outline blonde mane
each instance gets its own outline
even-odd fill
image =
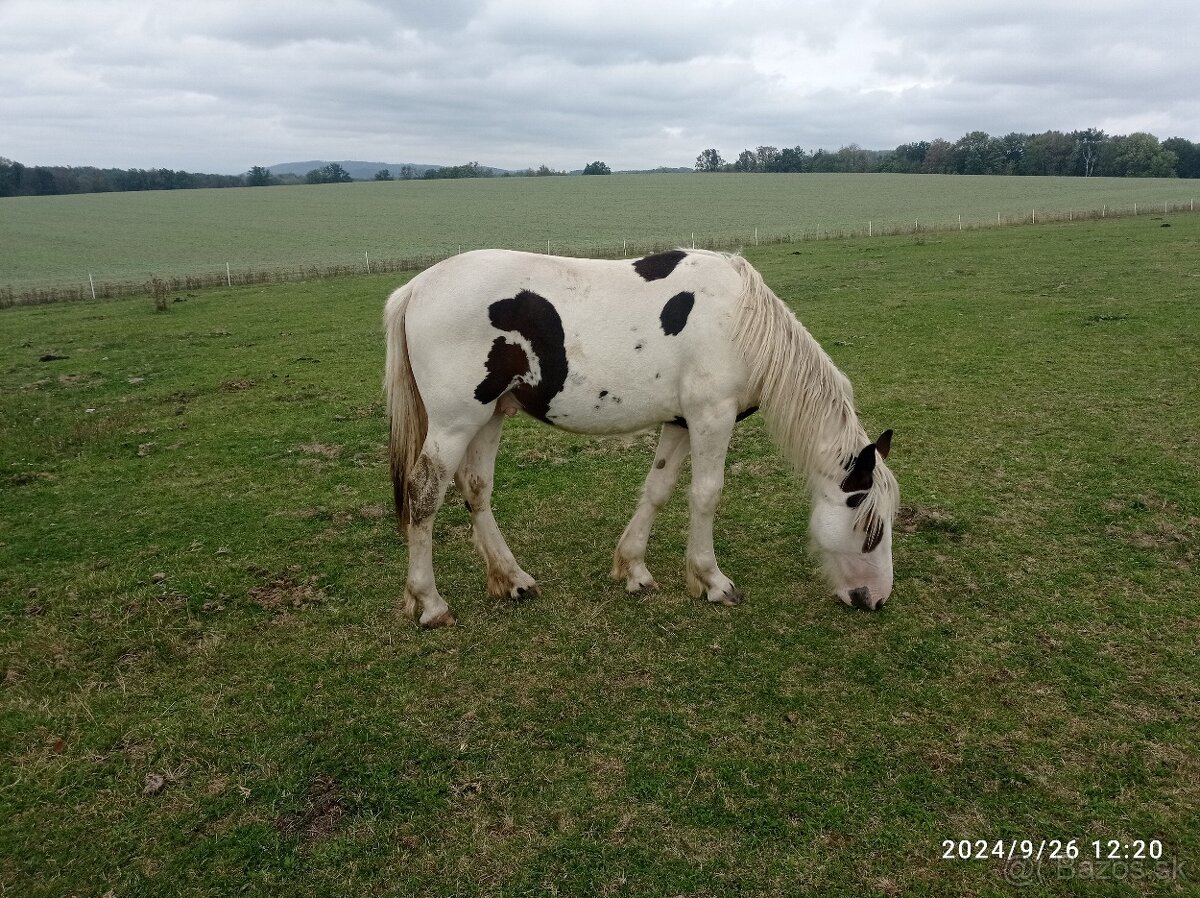
[[[740,273],[743,283],[732,338],[749,367],[751,384],[758,394],[769,434],[797,471],[807,477],[815,490],[821,478],[841,483],[853,458],[871,441],[857,417],[851,383],[782,300],[773,293],[756,270],[741,256],[727,255],[728,263]],[[881,462],[875,469],[873,487],[857,509],[855,525],[872,529],[872,521],[893,520],[900,496],[894,475]]]

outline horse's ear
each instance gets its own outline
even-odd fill
[[[887,429],[875,442],[876,449],[881,459],[886,459],[889,455],[893,433],[892,429]]]
[[[841,484],[842,492],[856,492],[870,489],[873,483],[873,478],[872,474],[876,464],[876,444],[868,444],[857,457],[851,470]]]

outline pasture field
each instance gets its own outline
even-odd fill
[[[87,286],[89,272],[97,283],[143,282],[155,277],[225,274],[227,262],[233,274],[305,267],[365,266],[364,253],[376,260],[443,257],[464,249],[491,245],[545,252],[548,240],[553,251],[567,254],[620,255],[625,240],[637,248],[718,241],[763,239],[801,239],[850,231],[929,228],[976,226],[1029,219],[1083,210],[1162,211],[1163,204],[1190,205],[1198,193],[1196,182],[1172,180],[864,175],[631,175],[623,176],[495,179],[207,190],[0,199],[0,286],[20,293],[32,287]]]
[[[1196,895],[1200,878],[1200,610],[1200,391],[1200,217],[1183,215],[751,248],[747,254],[852,379],[868,431],[896,428],[891,462],[903,490],[895,544],[897,590],[882,613],[850,611],[828,595],[806,550],[806,492],[772,451],[756,415],[738,426],[716,533],[722,566],[748,594],[741,608],[712,607],[684,593],[685,481],[657,524],[647,560],[663,590],[631,598],[606,574],[652,454],[652,436],[586,441],[519,418],[508,424],[498,466],[495,513],[522,565],[539,579],[543,597],[525,605],[488,600],[461,503],[451,497],[437,521],[436,571],[460,625],[421,633],[398,614],[405,564],[390,515],[381,388],[381,307],[395,276],[180,295],[163,314],[148,299],[6,309],[0,326],[0,894],[24,896],[406,895],[821,896]],[[1078,858],[1040,863],[943,859],[945,840],[1075,840]],[[1162,861],[1096,861],[1110,841],[1162,840]],[[559,190],[530,180],[513,189]]]

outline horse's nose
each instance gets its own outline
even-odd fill
[[[865,610],[874,610],[870,600],[870,591],[866,586],[852,589],[849,594],[853,607]]]

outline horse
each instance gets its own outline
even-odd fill
[[[756,270],[741,256],[692,249],[660,252],[634,261],[569,258],[487,248],[456,255],[421,272],[389,296],[383,317],[386,334],[385,393],[390,419],[390,463],[398,525],[407,532],[408,562],[403,612],[425,629],[454,625],[456,618],[436,588],[432,555],[434,518],[452,479],[470,512],[474,544],[486,563],[488,594],[516,599],[538,596],[537,582],[518,565],[491,512],[494,467],[504,419],[521,412],[556,428],[582,434],[625,434],[660,426],[657,449],[634,512],[615,548],[612,576],[632,594],[658,588],[644,557],[655,515],[670,496],[685,458],[691,454],[690,515],[685,574],[688,593],[722,605],[737,605],[744,595],[718,567],[712,535],[728,445],[736,423],[761,407],[770,437],[811,488],[810,542],[837,597],[848,606],[877,611],[888,600],[893,587],[892,522],[900,500],[896,478],[884,463],[891,448],[891,429],[872,442],[856,416],[852,384]]]

